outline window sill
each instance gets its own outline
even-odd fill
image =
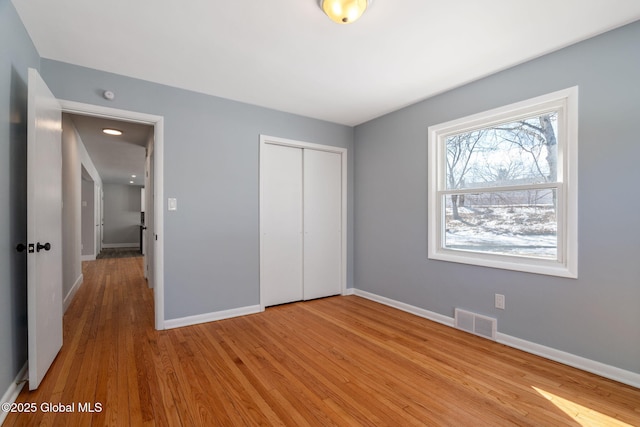
[[[494,268],[538,274],[569,278],[577,279],[577,263],[574,261],[563,263],[553,260],[536,259],[528,257],[510,256],[486,254],[487,253],[478,254],[471,252],[446,249],[432,250],[430,247],[428,259]]]

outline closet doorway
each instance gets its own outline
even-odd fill
[[[272,137],[262,135],[260,139],[260,276],[261,308],[274,305],[329,296],[344,293],[346,286],[346,181],[347,149]]]

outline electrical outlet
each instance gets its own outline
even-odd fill
[[[495,294],[495,307],[499,309],[505,309],[505,296],[501,294]]]

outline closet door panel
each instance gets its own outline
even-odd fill
[[[304,163],[303,171],[304,175],[304,269],[304,300],[339,294],[341,293],[341,272],[342,268],[341,237],[342,170],[340,154],[309,149],[305,149],[303,153]]]
[[[263,304],[267,306],[302,300],[303,296],[303,212],[302,149],[278,145],[266,144],[262,151],[262,170],[261,231],[261,280]]]

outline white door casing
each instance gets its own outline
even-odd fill
[[[29,390],[36,390],[62,346],[63,336],[62,318],[63,314],[62,297],[62,196],[61,107],[36,70],[29,68],[28,73],[28,118],[27,141],[27,237],[28,241],[27,270],[28,354],[29,376]]]
[[[104,191],[101,187],[100,190],[100,195],[99,204],[100,202],[99,215],[100,215],[99,222],[100,235],[99,244],[99,252],[101,252],[103,247],[104,229]]]
[[[147,124],[154,127],[153,176],[152,180],[153,192],[153,207],[152,211],[153,223],[153,229],[150,233],[150,244],[147,250],[153,251],[151,259],[153,264],[149,276],[149,283],[154,289],[154,305],[155,329],[160,330],[165,329],[164,310],[164,237],[162,233],[164,226],[164,212],[163,208],[164,190],[164,118],[160,116],[138,112],[113,108],[61,99],[59,102],[63,111],[67,113],[91,116]],[[104,189],[100,188],[99,211],[100,247],[102,247],[104,216]]]
[[[101,229],[100,225],[101,193],[101,187],[96,183],[94,183],[94,216],[93,220],[94,226],[94,253],[97,258],[101,250]]]
[[[155,142],[152,138],[147,145],[147,165],[145,174],[146,208],[145,216],[146,238],[147,251],[146,252],[146,275],[148,286],[153,288],[155,280],[154,278],[155,252],[154,240],[155,232],[154,218],[155,216],[155,202],[156,198],[155,191],[154,166],[154,146]]]

